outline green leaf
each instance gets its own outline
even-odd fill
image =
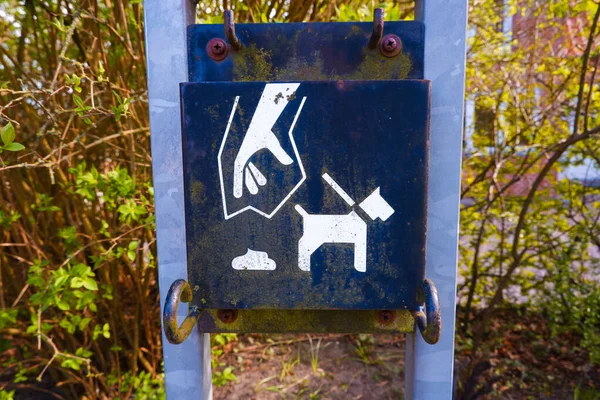
[[[91,318],[83,318],[78,325],[78,328],[82,331],[86,328],[91,321]]]
[[[121,109],[118,107],[112,106],[111,108],[115,115],[115,121],[119,121],[121,117]]]
[[[122,103],[121,97],[119,96],[117,92],[113,90],[112,92],[113,94],[117,99],[118,103]]]
[[[105,323],[102,328],[102,334],[106,339],[110,338],[110,327],[108,323]]]
[[[67,358],[61,364],[62,367],[70,368],[77,371],[80,369],[80,362],[77,361],[73,359]]]
[[[69,277],[69,275],[62,275],[55,280],[54,285],[56,288],[60,288],[61,287],[68,281]]]
[[[83,286],[84,284],[84,280],[78,277],[73,277],[73,278],[71,281],[70,287],[73,288],[79,288]],[[75,293],[74,294],[77,298],[77,293]]]
[[[73,95],[73,100],[75,104],[79,107],[83,107],[84,106],[83,101],[80,97],[74,94]]]
[[[102,331],[99,325],[95,325],[97,326],[94,326],[93,337],[92,335],[93,340],[96,340],[102,333]]]
[[[65,329],[70,329],[72,325],[70,321],[69,321],[65,318],[64,318],[60,320],[59,325],[61,327]]]
[[[70,306],[67,301],[66,301],[62,299],[60,300],[59,300],[57,304],[58,308],[64,311],[66,311],[70,310]]]
[[[75,355],[80,357],[87,358],[93,355],[93,351],[92,353],[91,351],[80,347],[76,350]]]
[[[90,277],[88,277],[83,280],[83,285],[86,289],[94,291],[98,290],[98,286],[96,280]]]
[[[66,32],[66,26],[65,26],[62,18],[57,18],[57,20],[55,21],[45,21],[47,22],[55,27],[62,32]]]
[[[0,310],[0,329],[4,328],[8,326],[16,323],[17,319],[17,314],[18,310],[14,309],[8,309],[4,310]]]
[[[2,142],[5,144],[4,149],[6,149],[10,151],[16,151],[14,150],[10,150],[6,147],[9,145],[14,141],[15,137],[15,130],[12,124],[10,122],[2,128],[1,136]]]
[[[26,148],[21,144],[16,142],[13,142],[9,144],[4,146],[3,149],[5,150],[14,152],[22,150]]]

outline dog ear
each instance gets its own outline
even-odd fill
[[[378,187],[362,202],[359,205],[369,216],[372,220],[379,218],[383,221],[386,221],[395,211],[385,199],[381,196],[380,191],[380,187]]]

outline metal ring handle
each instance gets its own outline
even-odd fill
[[[424,309],[414,312],[413,313],[418,327],[424,340],[429,344],[434,344],[438,342],[440,337],[442,323],[441,316],[441,312],[437,290],[433,282],[426,278],[422,283],[419,289],[418,298],[420,302],[424,303]]]
[[[224,10],[224,24],[225,36],[227,40],[231,47],[235,50],[239,50],[243,47],[237,36],[235,30],[235,24],[233,11],[229,10]]]
[[[177,312],[180,302],[189,303],[192,299],[192,291],[188,282],[182,279],[177,279],[171,286],[167,294],[163,315],[163,323],[166,337],[169,342],[173,344],[180,344],[190,335],[199,318],[200,313],[196,306],[190,307],[188,314],[182,324],[178,327]]]
[[[373,31],[370,38],[368,45],[368,49],[376,49],[379,42],[383,34],[384,24],[384,12],[383,8],[377,8],[374,10],[373,25]]]

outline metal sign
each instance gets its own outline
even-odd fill
[[[190,25],[187,30],[189,82],[181,84],[182,145],[188,278],[175,281],[167,293],[163,316],[166,336],[173,344],[182,342],[196,323],[205,332],[412,332],[416,323],[430,344],[439,339],[440,317],[435,287],[425,276],[429,113],[430,83],[423,80],[424,25],[417,21],[390,22],[383,30],[383,11],[377,9],[372,23],[270,24],[245,24],[235,27],[231,12],[226,12],[224,25]],[[179,327],[176,316],[179,300],[191,303],[185,322]]]
[[[407,334],[406,379],[406,398],[438,399],[451,397],[453,357],[457,234],[464,83],[466,0],[417,0],[414,21],[386,23],[384,37],[383,10],[376,10],[373,24],[362,23],[278,24],[239,24],[237,36],[231,12],[225,12],[225,25],[194,25],[195,9],[189,0],[145,0],[149,95],[161,302],[164,331],[163,346],[167,397],[180,399],[211,398],[209,335],[200,332],[414,332],[417,325],[422,334]],[[374,85],[380,95],[399,90],[386,79],[433,79],[428,197],[427,275],[435,280],[440,290],[441,310],[434,285],[427,279],[414,281],[417,295],[413,305],[394,310],[364,309],[262,308],[272,287],[264,283],[250,308],[219,309],[210,307],[199,285],[204,284],[199,272],[208,267],[188,262],[185,230],[203,233],[188,226],[202,217],[219,225],[240,221],[234,230],[250,232],[240,218],[263,218],[262,224],[274,223],[286,213],[290,219],[287,230],[276,231],[271,239],[282,242],[285,231],[293,233],[297,247],[294,260],[277,263],[274,249],[265,251],[274,264],[249,245],[236,264],[227,264],[223,269],[238,274],[263,274],[270,277],[289,271],[288,288],[307,278],[319,285],[332,284],[330,260],[346,273],[351,282],[359,282],[379,267],[371,264],[370,246],[377,240],[385,239],[385,228],[403,213],[389,185],[397,171],[388,167],[384,176],[364,173],[364,165],[345,164],[349,174],[341,175],[336,170],[355,154],[337,148],[352,148],[339,136],[331,136],[327,122],[335,119],[325,111],[336,109],[313,86],[347,80],[363,81],[351,85]],[[184,148],[181,133],[178,83],[185,81],[197,83],[184,85],[183,92],[193,88],[199,92],[198,105],[214,100],[214,109],[201,109],[184,101],[181,107],[194,107],[191,116],[225,114],[224,122],[211,122],[192,140],[215,143],[211,148],[195,148],[208,159],[206,173],[214,176],[186,174],[186,182],[212,182],[211,188],[184,186],[182,170]],[[324,243],[307,258],[300,260],[300,242],[306,233],[302,211],[322,223],[327,215],[337,220],[354,212],[366,226],[366,238],[350,235],[351,241],[336,235],[307,236],[306,250]],[[266,87],[266,82],[295,83],[301,98],[290,98],[270,130],[279,144],[268,133],[250,126]],[[345,119],[359,120],[360,114],[375,127],[384,120],[376,113],[386,109],[394,115],[407,107],[406,99],[371,95],[370,106],[361,94],[353,101],[364,102],[370,113],[352,107],[331,129],[341,135]],[[207,193],[206,202],[220,197],[221,205],[211,205],[214,214],[201,215],[183,203],[187,192],[193,195],[184,201],[205,201],[193,193]],[[374,218],[362,207],[374,190],[392,208]],[[323,303],[354,307],[329,293],[319,292],[310,304]],[[225,160],[215,167],[214,153],[219,153],[236,97],[238,101],[223,149]],[[269,184],[284,174],[293,190],[284,183],[272,197],[264,197]],[[307,110],[325,116],[317,131],[308,131]],[[304,307],[292,290],[277,289],[289,305]],[[241,155],[256,150],[234,174],[242,142],[248,143]],[[367,256],[364,265],[356,256],[356,243],[367,243]],[[337,157],[323,158],[319,143],[329,143]],[[398,124],[388,131],[401,135],[408,127]],[[218,284],[231,285],[235,275],[229,273]],[[446,317],[444,332],[440,332],[440,310]],[[222,293],[213,292],[211,301],[223,302]],[[355,180],[351,167],[360,172],[362,180]],[[260,81],[256,86],[230,83]],[[349,294],[355,288],[348,285],[342,293]],[[389,254],[388,261],[401,259],[395,254]],[[378,157],[374,156],[368,161],[377,166]],[[190,303],[190,307],[178,307],[180,302]],[[423,278],[423,269],[412,273]],[[267,218],[248,206],[273,217]],[[177,316],[183,317],[188,315],[180,325]],[[377,291],[367,293],[377,299]],[[219,170],[223,177],[223,192]]]
[[[194,292],[192,305],[199,308],[236,309],[342,309],[363,310],[420,308],[417,292],[424,278],[429,104],[429,82],[418,80],[400,81],[352,81],[268,83],[186,83],[181,86],[183,132],[183,157],[189,282]]]

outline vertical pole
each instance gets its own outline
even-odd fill
[[[442,400],[453,398],[453,382],[456,279],[462,143],[467,11],[467,0],[416,0],[415,18],[425,23],[425,51],[424,78],[432,81],[432,94],[430,130],[430,172],[428,186],[428,220],[426,273],[437,286],[442,313],[442,329],[440,341],[434,345],[426,344],[418,333],[407,336],[406,381],[406,399]]]
[[[157,232],[158,266],[161,313],[164,307],[164,300],[171,283],[179,278],[187,280],[187,269],[183,185],[180,104],[179,99],[179,83],[187,81],[186,27],[195,22],[195,6],[191,0],[144,0],[147,64],[148,94],[150,114],[152,158]],[[163,349],[166,391],[168,399],[186,400],[191,399],[211,400],[212,394],[210,360],[210,340],[208,334],[200,334],[197,329],[180,345],[172,345],[166,340],[163,329]],[[179,318],[185,317],[188,308],[182,303],[179,312]]]

